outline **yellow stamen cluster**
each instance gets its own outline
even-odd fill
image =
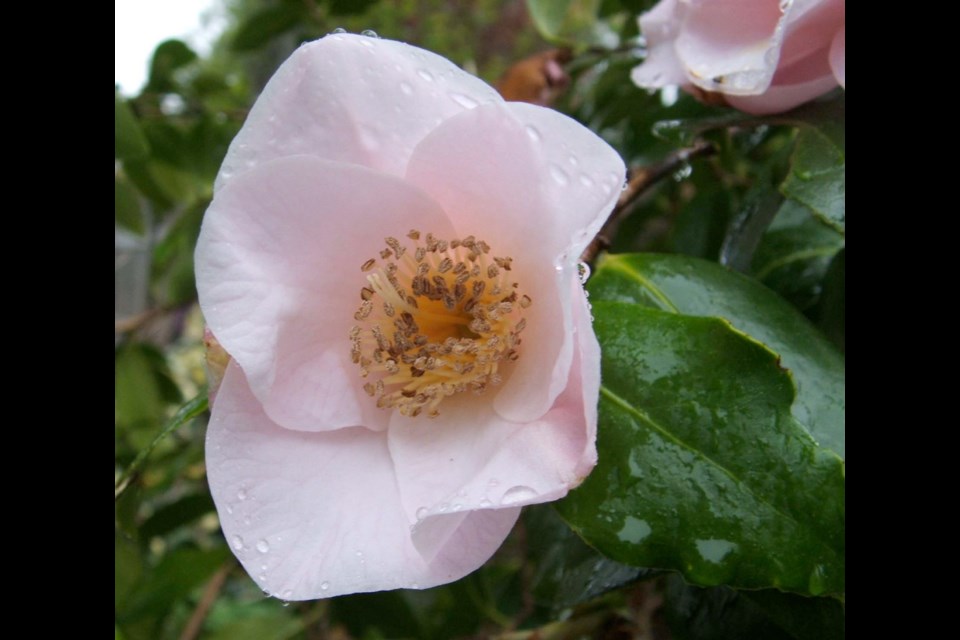
[[[360,267],[367,275],[368,285],[360,290],[361,304],[354,316],[359,323],[350,329],[351,356],[365,379],[364,390],[383,408],[396,408],[402,415],[417,416],[426,411],[428,416],[435,417],[442,399],[467,390],[479,394],[501,382],[500,365],[519,358],[520,335],[526,324],[521,311],[531,305],[531,297],[521,294],[511,276],[512,257],[492,257],[488,244],[471,236],[446,241],[427,233],[422,242],[420,232],[412,229],[406,236],[414,242],[412,251],[392,237],[385,238],[386,248],[380,252],[381,263],[371,258]]]

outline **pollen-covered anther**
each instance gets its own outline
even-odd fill
[[[367,282],[360,290],[361,303],[353,317],[359,324],[350,328],[351,360],[359,365],[365,394],[376,398],[377,407],[398,410],[402,415],[414,417],[423,413],[435,418],[444,399],[467,391],[478,395],[501,383],[501,366],[520,358],[520,334],[527,323],[522,314],[532,303],[531,297],[517,292],[519,284],[512,279],[512,257],[492,255],[489,244],[472,236],[448,240],[413,229],[406,234],[407,246],[395,237],[385,237],[386,248],[379,252],[382,262],[370,258],[361,267]]]

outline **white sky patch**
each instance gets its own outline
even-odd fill
[[[115,82],[119,84],[124,95],[135,95],[141,90],[147,79],[150,58],[156,46],[164,40],[172,38],[182,39],[200,55],[207,55],[226,22],[226,13],[219,0],[115,0]]]

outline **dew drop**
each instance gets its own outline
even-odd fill
[[[405,82],[401,82],[399,86],[402,92],[407,95],[411,95],[413,93],[413,89],[412,88],[409,84]]]
[[[542,137],[539,131],[532,125],[526,125],[525,130],[527,134],[530,139],[536,142],[541,142]]]
[[[363,552],[361,551],[356,551],[355,554],[358,558],[363,558]]]
[[[246,490],[241,488],[238,492],[237,496],[238,500],[243,501],[247,499],[248,495],[248,494]]]
[[[575,155],[571,154],[568,158],[568,162],[573,166],[576,166],[580,163]]]
[[[468,109],[476,107],[479,103],[472,98],[463,94],[457,93],[450,93],[449,96],[452,99],[458,104],[463,107]]]
[[[592,188],[595,184],[593,180],[585,173],[581,173],[579,176],[580,183],[584,186],[588,188]]]
[[[514,504],[534,498],[539,494],[533,489],[526,486],[515,486],[508,490],[501,499],[501,505],[507,505]]]
[[[549,168],[550,175],[556,183],[562,186],[566,186],[569,181],[568,175],[566,173],[559,165],[552,163]]]
[[[438,505],[437,510],[441,513],[442,513],[446,512],[449,508],[449,504],[447,503],[440,503],[442,504]]]
[[[431,72],[424,69],[418,69],[417,74],[423,79],[429,82],[434,82],[434,77]]]
[[[256,544],[256,549],[261,553],[265,553],[269,552],[270,548],[269,543],[264,539],[260,539]]]
[[[347,32],[346,28],[340,27],[336,27],[338,28],[333,29],[330,33],[335,35],[346,34]]]
[[[463,504],[456,503],[452,505],[451,511],[455,512],[459,511],[463,508]]]
[[[227,505],[226,509],[228,514],[232,514],[234,510],[232,506],[233,505]]]
[[[370,29],[366,29],[366,30],[361,31],[360,35],[368,37],[375,38],[379,39],[379,35],[374,30]]]
[[[288,607],[290,606],[290,602],[288,601],[283,601],[281,606],[284,607]]]
[[[241,536],[235,534],[231,539],[231,544],[234,550],[239,551],[244,548],[244,542]]]
[[[430,510],[426,507],[419,507],[416,512],[416,517],[418,521],[423,520],[428,514]]]
[[[292,589],[287,589],[282,592],[281,596],[285,599],[292,597],[293,593]]]
[[[320,584],[320,589],[324,591],[328,590],[330,586],[329,582],[325,581]]]
[[[492,503],[489,499],[485,498],[479,502],[479,506],[482,507],[488,507],[492,506]]]
[[[589,265],[583,261],[578,264],[578,273],[581,284],[585,284],[589,278],[591,274],[591,270]]]
[[[499,485],[499,481],[495,478],[491,478],[488,482],[488,486],[493,487],[495,487]]]

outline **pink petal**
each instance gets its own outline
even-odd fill
[[[675,43],[677,55],[687,69],[687,75],[692,83],[706,90],[738,94],[753,94],[763,91],[769,85],[776,68],[781,44],[784,33],[779,3],[771,0],[726,0],[722,2],[690,3],[682,27]]]
[[[549,411],[541,419],[526,423],[509,422],[499,417],[483,399],[467,396],[448,398],[441,407],[440,417],[430,420],[409,419],[396,414],[391,421],[388,436],[391,455],[396,465],[398,485],[406,514],[420,521],[414,532],[415,544],[442,536],[444,526],[433,522],[434,516],[478,510],[495,510],[559,499],[583,480],[596,463],[595,439],[599,385],[599,348],[592,332],[583,290],[576,292],[575,309],[577,346],[565,388]]]
[[[624,164],[614,150],[576,122],[556,112],[531,105],[509,103],[482,106],[447,120],[419,144],[410,160],[407,177],[443,206],[459,235],[473,234],[489,242],[495,254],[512,256],[520,290],[533,298],[519,359],[495,401],[495,408],[504,419],[522,422],[537,419],[546,412],[565,385],[573,352],[568,284],[575,278],[578,256],[599,229],[615,203],[625,176]]]
[[[357,166],[340,164],[305,156],[295,156],[264,162],[219,190],[205,216],[196,253],[196,269],[201,306],[212,332],[243,370],[271,419],[287,428],[313,431],[360,425],[383,429],[389,414],[376,408],[364,393],[358,367],[350,361],[349,331],[366,281],[359,265],[382,249],[384,236],[400,237],[417,226],[448,236],[452,228],[438,205],[414,187],[394,177]]]
[[[401,176],[413,147],[441,121],[474,105],[502,101],[493,88],[438,55],[398,42],[357,35],[336,34],[302,45],[276,72],[250,112],[244,126],[231,145],[217,179],[216,189],[228,183],[232,178],[268,160],[289,155],[306,154],[330,160],[357,164]]]
[[[729,105],[744,112],[759,115],[784,112],[811,100],[825,93],[836,86],[836,80],[831,73],[809,81],[786,85],[773,85],[765,93],[755,96],[741,96],[727,95],[726,100]]]
[[[835,77],[841,86],[845,88],[845,24],[837,33],[832,42],[829,53],[830,65]]]
[[[425,588],[457,579],[479,567],[497,549],[517,519],[519,508],[456,516],[440,537],[423,541],[424,555],[413,545],[410,528],[412,521],[403,512],[384,434],[358,428],[322,433],[295,432],[278,426],[265,415],[237,366],[231,363],[223,381],[207,434],[207,468],[209,481],[225,537],[245,569],[265,592],[286,600],[301,600],[396,588]]]
[[[674,42],[682,22],[683,7],[675,0],[663,0],[639,18],[640,30],[646,40],[647,48],[647,55],[643,63],[631,71],[631,80],[639,86],[649,88],[658,88],[668,85],[678,85],[685,84],[689,81],[684,67],[676,53]]]

